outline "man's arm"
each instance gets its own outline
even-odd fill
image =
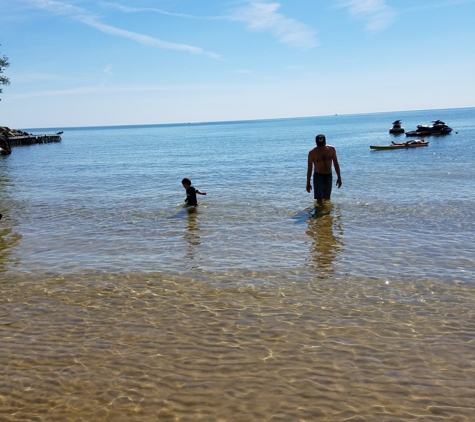
[[[310,193],[312,189],[311,182],[311,177],[313,165],[313,160],[312,151],[310,151],[308,155],[308,163],[307,176],[306,191]]]
[[[336,184],[338,188],[340,188],[342,184],[340,169],[340,168],[336,152],[336,150],[335,149],[333,156],[333,162],[336,174],[337,174],[337,180]]]

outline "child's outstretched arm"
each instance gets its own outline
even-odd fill
[[[201,195],[205,195],[208,193],[199,190],[197,189],[196,188],[196,193],[200,194]]]

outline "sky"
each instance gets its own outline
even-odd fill
[[[0,54],[8,57],[10,65],[3,73],[11,82],[0,95],[0,125],[18,129],[90,126],[154,124],[264,119],[466,107],[475,107],[475,0],[128,0],[106,1],[84,0],[0,0]]]

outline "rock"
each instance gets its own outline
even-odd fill
[[[22,131],[8,128],[9,127],[4,127],[0,126],[0,136],[2,135],[6,137],[20,136],[27,135],[29,135],[28,134]]]
[[[11,154],[11,147],[7,137],[2,134],[0,134],[0,155],[7,155]]]

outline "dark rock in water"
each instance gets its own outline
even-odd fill
[[[1,134],[0,135],[0,155],[7,155],[11,154],[11,147],[7,137]]]

